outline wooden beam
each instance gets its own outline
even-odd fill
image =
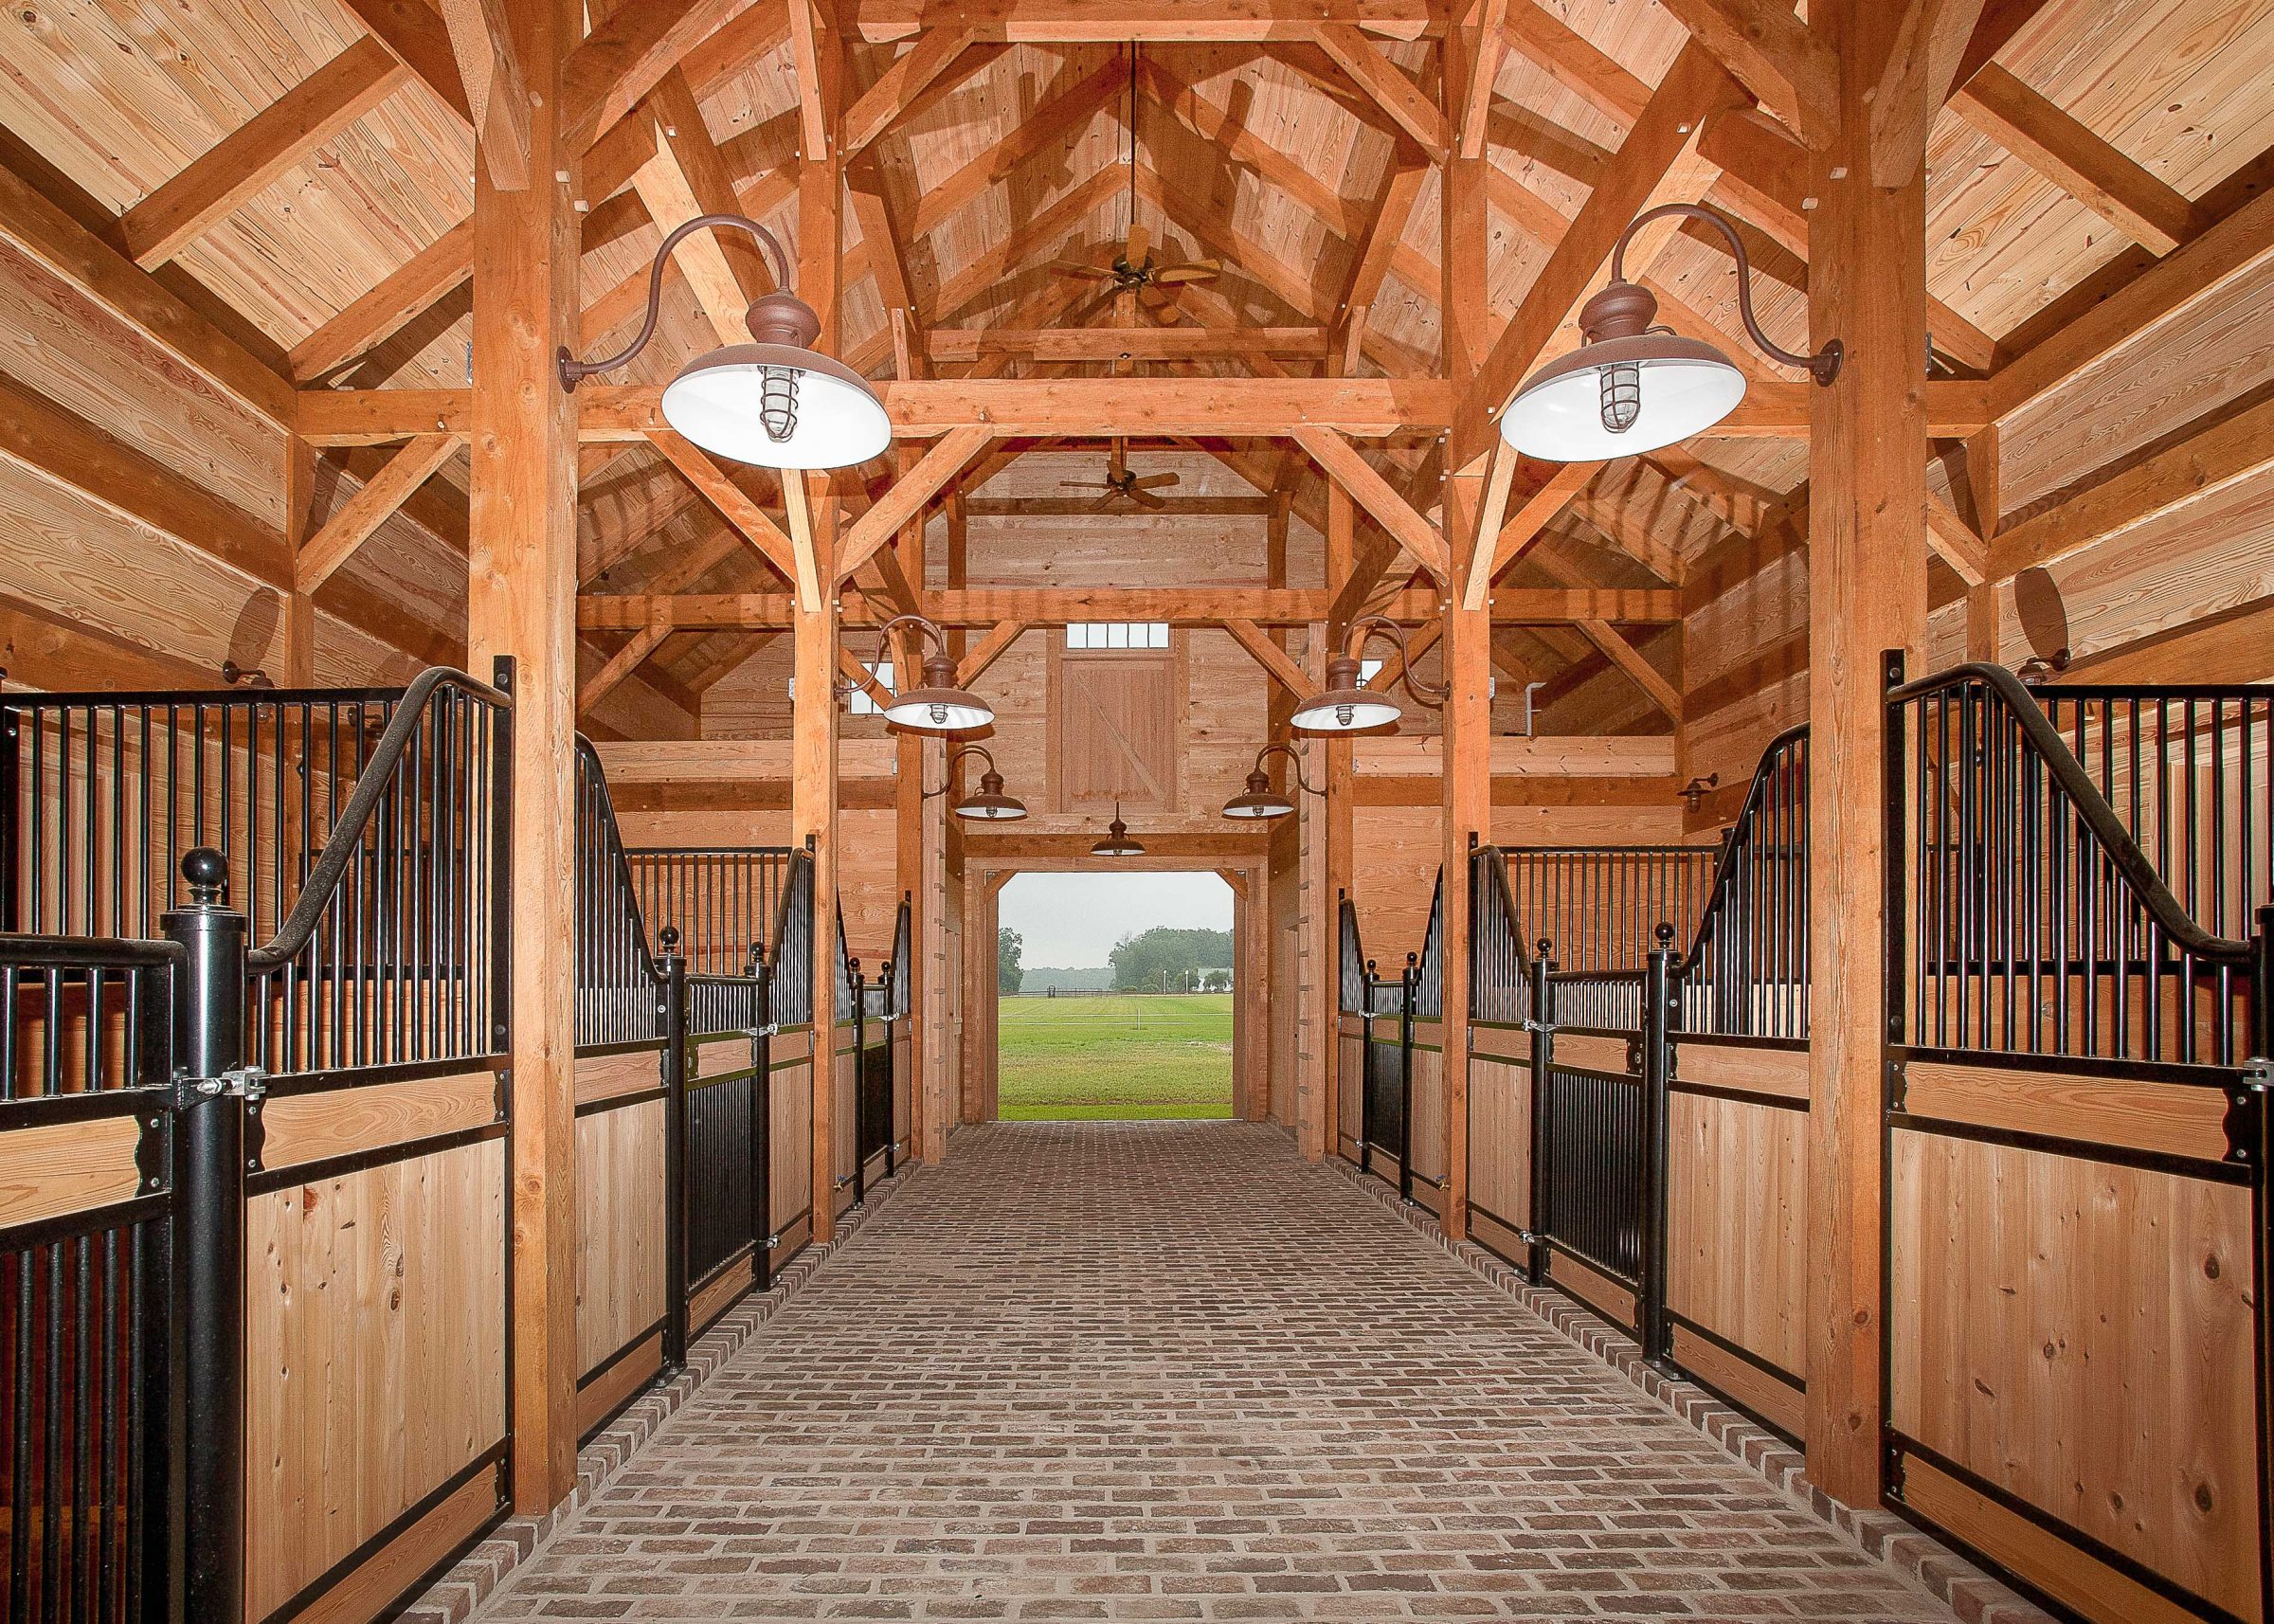
[[[1882,1489],[1882,1148],[1888,976],[1884,922],[1899,901],[1887,893],[1886,807],[1903,790],[1888,781],[1884,678],[1886,651],[1921,648],[1925,638],[1927,416],[1918,386],[1927,337],[1925,185],[1921,169],[1893,189],[1874,184],[1871,144],[1873,102],[1901,33],[1899,8],[1862,5],[1825,7],[1816,25],[1838,63],[1838,122],[1832,141],[1812,155],[1809,189],[1820,201],[1811,219],[1810,344],[1841,336],[1849,357],[1832,387],[1815,389],[1808,544],[1812,1022],[1810,1056],[1805,1443],[1811,1482],[1850,1506],[1876,1505]]]
[[[1948,500],[1930,489],[1926,496],[1925,532],[1928,545],[1969,586],[1978,587],[1985,584],[1988,563],[1988,547],[1984,540],[1951,505]]]
[[[424,482],[456,456],[461,442],[455,434],[432,434],[413,439],[393,454],[382,469],[363,484],[298,550],[296,562],[296,588],[302,594],[314,594]]]
[[[659,229],[666,233],[703,213],[739,213],[741,206],[731,174],[683,76],[674,70],[657,85],[639,116],[650,121],[654,138],[653,155],[634,171],[632,185]],[[686,278],[721,344],[749,343],[748,304],[773,286],[773,277],[751,241],[741,234],[702,229],[681,240],[674,250],[675,262]]]
[[[1994,62],[1955,93],[1950,105],[1961,117],[2083,205],[2157,255],[2166,254],[2197,235],[2204,224],[2189,199]]]
[[[840,579],[845,578],[885,545],[902,525],[916,516],[934,495],[960,473],[993,437],[984,426],[954,429],[942,437],[915,466],[900,477],[884,495],[845,532],[839,544]]]
[[[1126,86],[1126,63],[1110,61],[1041,102],[1030,116],[1014,123],[1003,139],[971,158],[937,185],[924,189],[909,228],[911,240],[924,238],[991,186],[1008,177],[1024,162],[1046,149],[1056,150],[1061,139],[1111,101]]]
[[[1323,357],[1327,350],[1328,332],[1318,326],[1212,328],[1158,326],[1128,329],[1098,328],[1026,328],[931,329],[924,334],[925,347],[932,361],[973,364],[981,359],[1007,355],[1046,363],[1105,363],[1121,360],[1195,360],[1234,358],[1257,352],[1300,357]]]
[[[1537,0],[1514,0],[1503,17],[1503,28],[1507,44],[1565,88],[1623,127],[1638,121],[1651,98],[1651,87],[1596,46]]]
[[[667,614],[635,632],[605,663],[579,687],[577,704],[580,714],[588,712],[637,670],[673,632]]]
[[[113,244],[145,270],[160,265],[300,164],[316,148],[357,120],[406,82],[410,73],[379,40],[365,35],[121,215],[111,231]]]
[[[2029,568],[2054,564],[2261,474],[2274,464],[2274,401],[2267,401],[2227,417],[2034,516],[2007,528],[1989,544],[1985,579],[2001,584]]]
[[[2259,194],[2001,368],[1990,379],[1991,407],[1994,416],[2003,418],[2115,351],[2160,320],[2242,271],[2274,248],[2274,190]]]
[[[111,245],[92,233],[9,168],[0,164],[0,240],[217,388],[284,431],[293,428],[297,413],[295,393],[290,384]]]
[[[1317,43],[1416,144],[1440,163],[1451,146],[1444,116],[1399,69],[1383,57],[1355,26],[1328,23],[1317,28]]]
[[[475,174],[474,342],[481,360],[473,385],[467,613],[471,659],[486,676],[493,655],[515,659],[511,840],[514,945],[511,967],[511,1212],[513,1309],[513,1488],[518,1510],[539,1516],[568,1495],[576,1483],[577,1276],[578,1201],[575,1142],[575,577],[577,558],[575,402],[559,388],[556,351],[575,340],[580,242],[569,191],[550,179],[576,159],[557,147],[558,67],[568,44],[556,31],[569,14],[547,0],[507,0],[493,55],[533,64],[527,86],[514,84],[498,66],[476,99],[518,99],[527,117],[526,162],[546,183],[506,189],[495,156]],[[493,111],[485,136],[502,123]]]
[[[1875,182],[1884,187],[1902,186],[1922,160],[1933,123],[1957,84],[1986,0],[1905,0],[1902,35],[1890,57],[1873,99],[1871,148],[1874,155]]]
[[[1392,162],[1337,313],[1338,318],[1363,332],[1363,321],[1360,313],[1375,301],[1408,226],[1429,171],[1425,165]]]
[[[992,626],[1010,620],[1038,627],[1092,621],[1155,621],[1186,626],[1218,624],[1230,618],[1268,626],[1327,623],[1334,596],[1322,589],[1222,588],[994,587],[929,591],[921,598],[925,615],[944,626]],[[1670,590],[1589,587],[1502,587],[1493,594],[1494,619],[1502,624],[1564,625],[1593,619],[1625,624],[1669,623],[1682,619],[1682,594]],[[791,624],[792,600],[787,593],[680,594],[673,598],[672,618],[678,629],[778,629]],[[648,623],[655,594],[583,594],[577,604],[576,623],[585,630],[630,630]],[[1438,615],[1442,599],[1433,590],[1390,593],[1379,610],[1402,623],[1419,623]],[[846,624],[874,624],[897,611],[856,589],[840,591]]]
[[[1820,146],[1832,134],[1839,66],[1812,26],[1803,23],[1784,0],[1660,0],[1667,9],[1770,110],[1813,146]]]
[[[1230,7],[1218,0],[1122,0],[1107,14],[1088,0],[984,0],[958,10],[984,38],[1042,45],[1138,43],[1255,43],[1315,39],[1320,27],[1340,24],[1387,38],[1415,39],[1442,33],[1442,9],[1425,0],[1247,0]],[[861,0],[846,8],[846,30],[868,44],[880,44],[913,37],[937,15],[927,0]]]
[[[1029,628],[1025,622],[1006,621],[998,623],[975,645],[966,651],[957,665],[957,686],[967,689],[982,677],[1011,645]]]
[[[1329,429],[1298,425],[1291,434],[1326,474],[1383,527],[1412,557],[1442,581],[1451,579],[1452,558],[1444,534],[1416,511],[1349,442]]]
[[[1308,676],[1254,621],[1228,617],[1220,623],[1224,630],[1255,659],[1265,672],[1298,700],[1314,692]]]
[[[511,11],[516,0],[435,0],[448,34],[475,129],[478,160],[499,191],[519,191],[531,185],[531,98],[527,72],[514,42]]]
[[[977,38],[974,29],[939,26],[919,35],[910,49],[898,56],[845,113],[840,139],[846,156],[856,155],[888,129],[937,77],[947,70]]]
[[[470,218],[442,235],[293,347],[288,356],[295,380],[304,384],[318,380],[366,354],[462,284],[470,278],[473,226]]]
[[[202,550],[265,585],[290,592],[294,574],[282,534],[178,473],[36,391],[0,373],[0,455],[75,491],[125,518]]]
[[[702,450],[666,427],[646,436],[654,445],[751,549],[789,583],[799,579],[795,551],[790,539],[753,500]],[[784,478],[784,490],[798,482],[795,474]]]
[[[562,74],[567,103],[562,145],[577,153],[589,149],[602,134],[622,119],[688,57],[695,46],[749,6],[749,0],[642,0],[638,4],[620,4],[599,21],[570,53]]]
[[[343,0],[347,7],[442,102],[470,127],[471,111],[444,26],[427,0]]]

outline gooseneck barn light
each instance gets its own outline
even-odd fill
[[[1286,742],[1272,742],[1258,751],[1254,767],[1246,779],[1244,791],[1225,803],[1220,814],[1228,819],[1265,820],[1287,816],[1295,810],[1295,802],[1286,793],[1272,789],[1263,765],[1274,753],[1284,754],[1290,760],[1295,784],[1301,791],[1318,796],[1325,792],[1308,785],[1302,775],[1302,756]]]
[[[865,379],[846,364],[809,348],[820,330],[819,316],[792,292],[787,258],[774,235],[759,223],[738,214],[717,213],[694,217],[665,235],[652,265],[645,318],[639,332],[622,352],[602,361],[580,362],[564,346],[558,356],[562,387],[571,392],[585,377],[616,370],[639,354],[653,338],[659,318],[663,266],[676,244],[695,230],[714,227],[740,229],[754,238],[771,256],[780,288],[750,303],[747,319],[753,342],[714,349],[688,363],[661,392],[660,409],[669,426],[704,450],[749,464],[782,470],[830,469],[864,461],[881,454],[891,442],[891,425],[883,406]]]
[[[922,662],[922,685],[899,694],[882,712],[889,722],[916,731],[937,732],[966,731],[988,726],[994,719],[993,708],[984,698],[957,686],[955,663],[948,649],[945,634],[937,624],[922,615],[901,614],[885,623],[880,630],[887,638],[897,625],[912,624],[933,641],[936,650]]]
[[[1116,801],[1114,817],[1110,823],[1108,835],[1092,844],[1092,856],[1110,857],[1121,857],[1144,855],[1146,850],[1142,842],[1130,835],[1121,816],[1119,804]]]
[[[1423,685],[1413,674],[1404,631],[1397,623],[1382,616],[1364,616],[1352,621],[1346,629],[1345,644],[1326,664],[1326,690],[1304,701],[1290,718],[1290,726],[1303,731],[1327,733],[1360,731],[1396,722],[1403,711],[1387,690],[1362,686],[1360,654],[1370,632],[1379,631],[1388,636],[1399,649],[1400,679],[1416,700],[1434,709],[1443,705],[1451,690]]]
[[[976,755],[987,764],[977,791],[960,798],[950,808],[958,817],[982,821],[1015,821],[1027,817],[1027,808],[1020,800],[1004,793],[1004,782],[989,751],[980,745],[965,744],[950,754],[946,764],[950,780],[938,789],[922,789],[925,800],[950,793],[954,767],[964,757]]]
[[[1700,433],[1728,415],[1744,397],[1744,373],[1714,346],[1653,325],[1658,301],[1647,289],[1623,278],[1623,256],[1628,243],[1643,226],[1677,215],[1707,222],[1725,237],[1736,260],[1741,318],[1753,343],[1773,359],[1809,371],[1819,385],[1831,385],[1842,365],[1843,345],[1834,338],[1814,356],[1787,352],[1769,339],[1757,322],[1751,298],[1749,258],[1742,240],[1726,217],[1707,207],[1671,202],[1644,211],[1627,227],[1612,254],[1609,283],[1586,301],[1579,316],[1583,346],[1537,370],[1509,402],[1499,420],[1502,437],[1517,452],[1558,461],[1601,460],[1651,451]]]

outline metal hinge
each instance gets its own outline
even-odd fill
[[[1553,1023],[1540,1021],[1530,1017],[1525,1017],[1522,1022],[1522,1030],[1530,1033],[1545,1033],[1551,1035],[1558,1029]]]
[[[746,1036],[753,1039],[767,1038],[779,1035],[780,1029],[778,1023],[769,1023],[747,1029]]]
[[[229,1069],[214,1076],[192,1076],[185,1071],[176,1071],[177,1091],[208,1098],[229,1094],[257,1101],[265,1095],[269,1073],[258,1066],[243,1066]]]

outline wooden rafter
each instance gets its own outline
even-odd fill
[[[499,190],[518,191],[530,185],[530,97],[506,0],[437,0],[464,87],[480,159]]]
[[[1301,699],[1313,691],[1307,673],[1266,633],[1253,621],[1235,617],[1222,620],[1221,626],[1257,663],[1265,672],[1291,695]]]
[[[1838,71],[1832,51],[1783,0],[1660,0],[1663,5],[1762,103],[1813,145],[1822,146],[1832,132]]]
[[[969,689],[1028,628],[1027,623],[1012,620],[999,623],[964,654],[957,666],[956,678],[958,687]]]
[[[840,579],[846,578],[882,548],[901,526],[916,516],[934,495],[960,473],[993,436],[984,425],[954,429],[941,438],[911,469],[900,476],[882,497],[856,521],[839,539],[838,565]]]
[[[1443,533],[1415,510],[1348,442],[1331,430],[1299,424],[1291,434],[1328,477],[1392,535],[1406,552],[1441,580],[1451,580],[1453,560]]]
[[[798,580],[798,567],[790,541],[755,502],[705,452],[667,427],[647,435],[657,449],[740,536],[786,581]],[[799,482],[794,473],[784,479],[785,489]]]
[[[462,442],[456,434],[439,433],[417,437],[393,454],[380,471],[362,485],[320,529],[298,548],[295,569],[297,591],[314,594],[413,493],[455,456]]]
[[[470,127],[472,115],[445,27],[433,7],[424,0],[343,0],[349,9],[445,105]]]

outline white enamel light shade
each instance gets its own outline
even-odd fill
[[[1652,451],[1702,433],[1730,414],[1744,397],[1747,383],[1742,370],[1713,346],[1670,334],[1653,333],[1590,344],[1537,371],[1508,405],[1499,421],[1503,438],[1515,451],[1545,460],[1569,462],[1603,460]],[[1639,409],[1630,426],[1615,432],[1604,424],[1602,372],[1616,365],[1633,367],[1639,389]]]
[[[706,451],[748,464],[784,470],[831,469],[862,462],[881,455],[891,443],[891,423],[878,398],[859,375],[832,358],[793,344],[757,343],[725,347],[702,355],[683,369],[663,390],[659,408],[671,427]],[[775,439],[761,418],[762,396],[769,374],[795,373],[795,425],[785,438]]]

